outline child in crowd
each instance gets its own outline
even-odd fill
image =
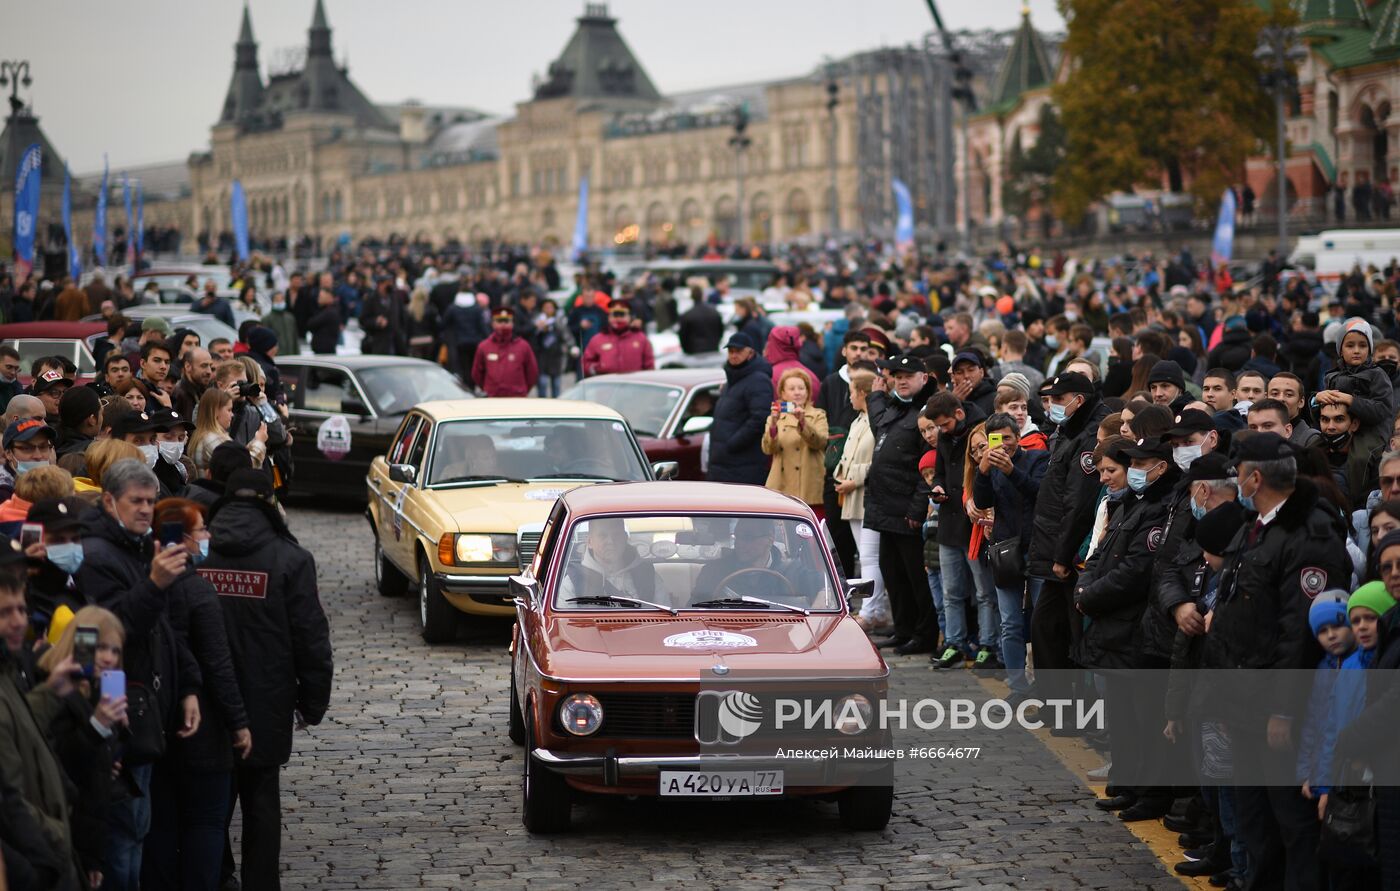
[[[1359,317],[1351,317],[1342,325],[1342,335],[1337,349],[1338,357],[1337,366],[1325,375],[1325,389],[1313,397],[1313,405],[1347,404],[1350,416],[1358,420],[1362,431],[1383,427],[1393,421],[1392,388],[1389,376],[1372,361],[1373,343],[1373,330],[1369,322]]]
[[[929,587],[937,617],[940,641],[945,633],[945,618],[938,541],[938,505],[930,498],[926,518],[922,530],[924,542],[924,561]],[[927,485],[933,486],[936,452],[932,448],[922,456],[918,467],[921,475]],[[938,428],[921,416],[918,423],[921,434],[931,446],[936,445]]]

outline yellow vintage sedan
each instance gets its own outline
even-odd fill
[[[596,403],[549,399],[486,398],[421,403],[407,413],[386,454],[373,459],[367,478],[368,498],[367,515],[375,537],[375,569],[380,593],[397,597],[417,588],[422,637],[429,643],[451,640],[461,615],[512,617],[515,613],[508,578],[530,563],[552,505],[562,493],[579,485],[671,478],[677,469],[673,461],[650,465],[621,413]]]

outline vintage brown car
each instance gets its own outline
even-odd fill
[[[817,520],[805,504],[761,487],[677,481],[606,484],[570,490],[556,501],[531,564],[510,580],[518,618],[513,634],[509,735],[525,747],[522,789],[524,825],[532,832],[560,831],[569,827],[571,803],[580,793],[718,799],[789,795],[835,799],[847,828],[882,829],[889,819],[893,796],[891,763],[874,758],[854,765],[844,754],[826,759],[813,752],[888,752],[888,735],[873,718],[887,691],[888,667],[848,611],[848,598],[869,588],[865,580],[843,581]],[[808,726],[793,717],[796,703],[827,718]]]

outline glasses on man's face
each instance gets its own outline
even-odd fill
[[[1380,476],[1379,481],[1380,487],[1383,491],[1388,490],[1400,482],[1400,477],[1394,476]]]

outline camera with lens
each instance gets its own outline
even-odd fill
[[[260,386],[256,382],[240,381],[237,385],[238,392],[240,397],[246,400],[255,400],[259,398],[261,394]]]

